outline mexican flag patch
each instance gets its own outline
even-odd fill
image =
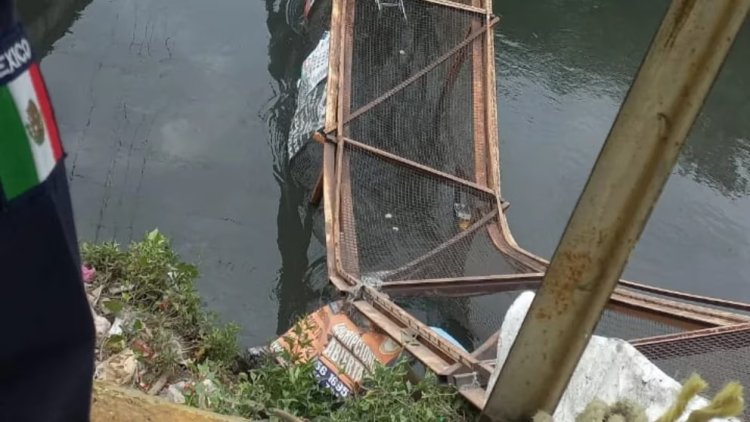
[[[15,198],[45,180],[63,155],[57,126],[45,85],[37,64],[34,64],[30,44],[19,27],[0,40],[0,181],[7,200]]]

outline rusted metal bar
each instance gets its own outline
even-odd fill
[[[678,154],[729,49],[750,7],[750,0],[717,0],[709,2],[690,0],[674,0],[671,5],[615,121],[553,257],[541,287],[535,298],[485,407],[482,420],[513,421],[530,420],[540,409],[552,414],[615,287],[629,255],[642,231],[677,158]]]
[[[488,141],[487,145],[490,170],[488,184],[496,193],[497,200],[502,204],[502,187],[501,178],[497,102],[495,52],[494,37],[489,36],[485,38],[487,63],[485,79],[486,77],[487,90],[490,94],[488,98],[487,114],[488,124]],[[521,269],[535,271],[545,271],[546,265],[539,265],[542,261],[539,257],[520,247],[511,232],[505,213],[508,207],[500,205],[502,212],[498,214],[498,225],[488,227],[488,233],[493,243],[498,250],[510,256]],[[488,15],[492,13],[492,0],[486,0],[486,10]]]
[[[346,246],[346,252],[339,250],[340,263],[339,272],[347,274],[355,278],[359,278],[360,274],[358,248],[356,235],[351,182],[350,176],[351,174],[348,154],[345,154],[343,159],[341,191],[339,193],[341,196],[341,219],[348,225],[340,232],[341,242]]]
[[[416,266],[435,256],[439,253],[445,250],[471,235],[484,226],[497,215],[497,209],[493,209],[466,229],[458,233],[458,234],[437,246],[428,252],[414,260],[413,260],[388,274],[389,279],[399,278],[400,274],[407,273]]]
[[[486,88],[486,58],[484,44],[486,39],[484,36],[471,44],[472,96],[472,118],[474,149],[474,164],[475,182],[483,186],[488,186],[487,173],[487,163],[486,154],[488,141],[487,136],[487,99],[491,94]],[[472,20],[471,27],[473,31],[483,26],[487,29],[491,26],[484,24],[489,22],[489,15],[483,17],[487,21]],[[482,0],[472,0],[472,6],[482,7]],[[484,35],[491,36],[492,32],[488,29],[483,32]]]
[[[393,296],[431,295],[456,297],[482,295],[508,291],[515,291],[523,289],[534,289],[538,287],[545,273],[528,273],[526,274],[517,274],[434,279],[414,280],[383,282],[380,286],[381,291]]]
[[[714,298],[686,293],[647,285],[640,283],[621,279],[619,283],[621,286],[645,292],[656,294],[665,297],[689,301],[696,303],[721,307],[727,309],[740,310],[738,311],[750,312],[750,304],[722,299]]]
[[[467,373],[478,369],[477,378],[486,380],[492,369],[467,354],[469,361],[457,362],[451,354],[443,353],[447,350],[455,352],[460,352],[454,346],[447,344],[435,346],[436,341],[447,343],[404,311],[399,314],[394,314],[392,309],[378,307],[369,300],[354,301],[352,304],[359,312],[401,345],[427,367],[436,374],[443,374],[455,366],[467,369]],[[459,393],[475,407],[480,408],[484,407],[484,400],[485,390],[480,387],[459,389]],[[381,305],[386,304],[389,308],[395,305],[380,301]],[[432,338],[432,344],[424,340],[428,337]]]
[[[425,2],[465,11],[481,14],[485,14],[485,9],[478,7],[464,4],[447,0],[420,0]]]
[[[392,161],[404,166],[409,167],[419,172],[426,173],[473,189],[477,191],[494,197],[493,191],[484,186],[479,185],[475,183],[435,169],[401,157],[378,148],[370,146],[361,142],[349,138],[345,138],[347,143],[360,149],[367,151],[384,159]]]
[[[339,119],[340,126],[338,132],[339,137],[348,135],[345,125],[349,120],[351,109],[352,62],[354,30],[356,10],[356,0],[347,0],[344,18],[343,27],[344,31],[342,41],[343,50],[342,79],[339,108],[340,112]]]
[[[327,270],[331,283],[340,291],[347,291],[353,283],[349,283],[338,276],[336,269],[336,258],[334,242],[335,241],[334,222],[334,211],[332,205],[335,201],[335,145],[331,143],[327,143],[323,145],[324,150],[323,159],[323,189],[324,211],[327,263]]]
[[[607,309],[618,314],[627,315],[635,318],[653,322],[676,328],[683,331],[690,331],[715,327],[720,325],[718,321],[700,316],[696,316],[685,312],[676,312],[672,309],[668,307],[662,307],[650,305],[646,306],[637,300],[626,298],[620,298],[616,299],[613,297],[608,306]]]
[[[630,341],[630,343],[638,348],[654,345],[661,345],[679,342],[685,340],[689,340],[727,334],[746,332],[750,332],[750,323],[746,323],[727,326],[723,326],[699,330],[695,330],[673,334],[646,338]]]
[[[347,221],[346,231],[339,228],[340,242],[348,246],[346,252],[338,251],[339,260],[338,265],[338,271],[359,278],[359,257],[353,208],[350,163],[350,158],[346,151],[345,141],[343,137],[348,135],[348,127],[344,124],[338,132],[342,156],[337,193],[340,199],[340,207],[336,209],[339,214],[339,221]],[[351,104],[351,89],[352,79],[351,75],[353,47],[353,33],[355,22],[355,16],[356,0],[348,0],[344,22],[345,32],[343,40],[344,56],[343,76],[342,83],[343,88],[340,98],[340,121],[348,120]]]
[[[749,321],[744,316],[719,310],[636,293],[622,288],[616,288],[610,299],[610,308],[619,310],[620,312],[636,316],[640,318],[664,323],[685,329],[699,329],[716,326],[732,325]]]
[[[744,349],[750,347],[750,325],[743,324],[734,326],[695,331],[669,337],[653,338],[646,341],[633,342],[637,349],[648,358],[656,360],[663,359],[668,359],[676,357],[683,358],[696,355],[706,356],[715,353]],[[721,359],[721,355],[715,355],[715,359]]]
[[[342,14],[341,37],[342,47],[340,53],[339,74],[340,72],[339,87],[337,131],[336,184],[336,198],[334,207],[335,219],[335,228],[336,272],[343,273],[343,268],[354,268],[354,277],[358,276],[358,269],[350,265],[358,262],[356,239],[352,242],[354,220],[351,202],[351,190],[348,155],[345,154],[346,146],[344,135],[347,129],[344,122],[348,117],[350,111],[351,89],[351,64],[355,10],[356,5],[355,0],[345,0]],[[346,220],[350,227],[342,232],[341,220]],[[342,252],[341,243],[352,245],[346,252]]]
[[[500,175],[499,138],[497,122],[498,117],[497,110],[496,71],[495,65],[494,38],[490,32],[485,38],[485,69],[484,82],[488,95],[486,99],[485,108],[487,140],[487,147],[486,160],[488,160],[488,185],[495,193],[496,199],[500,205],[501,211],[498,215],[497,225],[488,225],[488,235],[497,249],[512,259],[515,266],[521,270],[530,271],[545,271],[546,267],[542,266],[520,248],[511,233],[505,213],[509,205],[505,206],[502,199]],[[492,0],[487,0],[485,4],[487,15],[492,14]]]
[[[488,233],[496,249],[505,256],[511,258],[513,265],[523,271],[533,271],[537,272],[546,271],[547,265],[547,261],[521,248],[516,244],[510,233],[507,220],[503,212],[498,215],[498,225],[488,225]]]
[[[656,306],[665,309],[669,309],[676,314],[690,314],[696,319],[702,318],[707,321],[712,321],[716,325],[732,325],[740,323],[750,322],[750,316],[742,315],[717,309],[705,307],[683,302],[678,302],[640,293],[619,287],[616,291],[617,295],[616,298],[621,301],[626,298],[640,303],[644,306]]]
[[[329,47],[328,79],[326,89],[326,103],[324,131],[328,134],[337,128],[338,119],[337,118],[338,102],[340,55],[342,30],[341,32],[342,8],[345,0],[332,0],[331,29]]]
[[[458,387],[461,382],[457,378],[458,376],[469,377],[469,386],[464,382],[462,386],[458,388],[458,392],[470,403],[478,409],[484,408],[485,394],[485,387],[474,385],[474,375],[472,369],[465,366],[459,363],[455,363],[445,370],[444,376],[447,377],[450,383]],[[484,343],[471,353],[472,357],[482,360],[489,357],[494,367],[495,356],[497,353],[497,342],[501,332],[497,331],[487,339]]]
[[[674,315],[671,325],[689,329],[703,328],[718,325],[732,325],[745,321],[744,316],[715,309],[643,295],[617,287],[611,297],[612,306],[623,305],[617,308],[640,318],[662,322],[669,321],[669,315]],[[500,232],[500,228],[491,224],[488,228],[495,245],[503,255],[510,258],[521,271],[545,272],[549,262],[519,247],[508,244]],[[719,299],[707,298],[659,288],[644,286],[646,291],[661,292],[664,296],[720,306],[730,305],[726,308],[746,308],[750,305],[738,303],[733,304]],[[620,285],[630,287],[634,284],[639,284],[620,279]]]
[[[419,341],[411,341],[409,334],[404,331],[405,326],[396,323],[366,301],[356,301],[352,304],[360,313],[371,321],[388,335],[403,346],[408,351],[416,357],[431,370],[437,373],[440,373],[450,366],[450,361],[446,361],[445,357],[438,353],[424,346]]]
[[[335,193],[333,211],[335,217],[334,220],[334,235],[333,239],[334,245],[336,262],[335,271],[338,272],[341,265],[341,229],[342,225],[341,202],[342,202],[341,187],[343,174],[342,170],[345,145],[345,142],[343,138],[339,138],[336,145],[335,184],[334,191]]]
[[[332,284],[341,292],[345,292],[354,284],[338,276],[337,272],[335,246],[337,225],[335,221],[338,217],[334,211],[334,205],[337,201],[335,164],[336,158],[336,145],[327,141],[323,146],[324,150],[323,159],[323,192],[326,246],[328,277]],[[329,60],[327,90],[326,95],[326,110],[324,131],[327,133],[335,130],[339,124],[338,111],[338,104],[340,84],[339,77],[341,65],[341,43],[343,35],[342,15],[346,0],[332,0],[331,29],[331,37],[329,51]]]
[[[492,30],[485,33],[484,46],[484,70],[485,74],[483,78],[486,92],[484,106],[485,115],[486,122],[485,126],[486,134],[486,147],[482,157],[487,167],[486,182],[489,187],[495,192],[496,200],[501,203],[501,199],[499,187],[499,152],[496,103],[497,98],[496,91],[495,59],[494,52],[494,34]],[[488,22],[492,11],[492,0],[486,0],[486,18]],[[507,208],[500,208],[504,211]]]
[[[611,308],[643,319],[650,320],[686,329],[696,329],[710,327],[718,325],[732,325],[743,321],[743,316],[705,307],[661,299],[656,297],[637,294],[618,287],[611,296],[610,301]],[[495,244],[503,255],[510,258],[521,271],[540,272],[545,272],[548,265],[547,261],[516,246],[509,245],[504,239],[498,226],[490,225],[488,229]],[[670,291],[670,296],[685,298],[682,293]],[[619,283],[628,283],[624,279]]]
[[[407,335],[393,338],[402,344],[407,343],[419,344],[443,356],[443,360],[449,364],[439,369],[430,368],[440,376],[452,363],[460,363],[471,368],[476,372],[480,384],[486,383],[492,371],[491,367],[483,363],[469,354],[455,347],[421,322],[396,305],[380,292],[368,286],[361,286],[362,298],[377,309],[391,321],[402,327],[402,334]]]
[[[403,81],[380,96],[359,108],[345,118],[342,124],[346,124],[380,104],[408,86],[415,82],[468,45],[477,38],[487,31],[487,29],[497,23],[498,18],[494,17],[490,22],[490,26],[484,26],[468,35],[464,40],[413,75]]]
[[[332,0],[340,3],[340,16],[337,28],[332,26],[332,31],[339,32],[337,66],[338,83],[335,121],[336,125],[337,136],[343,136],[343,127],[345,123],[344,110],[344,99],[350,95],[347,88],[350,84],[349,78],[350,74],[350,68],[348,71],[347,57],[351,58],[351,51],[347,51],[346,46],[351,43],[350,36],[353,29],[353,18],[354,14],[352,12],[354,7],[353,0]]]
[[[324,213],[327,262],[327,270],[330,280],[338,290],[346,290],[350,285],[336,275],[335,236],[335,215],[333,205],[336,201],[335,182],[335,164],[336,146],[331,143],[324,143],[323,164],[322,163]],[[338,111],[340,55],[342,30],[341,31],[342,10],[345,0],[332,0],[331,27],[331,37],[329,47],[328,80],[326,90],[326,99],[325,124],[324,129],[326,133],[335,130],[338,124]]]

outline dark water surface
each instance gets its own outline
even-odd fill
[[[125,244],[156,227],[173,238],[179,253],[201,266],[200,288],[210,308],[243,325],[246,344],[262,343],[287,327],[296,316],[317,307],[326,286],[323,249],[303,227],[296,207],[306,199],[288,182],[284,142],[295,105],[296,85],[304,42],[285,22],[286,0],[127,0],[20,0],[20,8],[40,53],[64,139],[80,238],[92,241],[115,239]],[[593,0],[531,2],[496,1],[495,10],[503,16],[496,39],[504,196],[511,201],[510,222],[518,242],[546,257],[552,253],[601,145],[665,8],[667,1],[608,2]],[[750,54],[750,30],[745,25],[627,269],[627,276],[674,289],[750,301]],[[489,297],[475,303],[490,310],[496,305]]]

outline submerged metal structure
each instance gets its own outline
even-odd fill
[[[401,344],[405,350],[445,380],[456,385],[466,399],[480,409],[485,409],[487,379],[493,371],[497,336],[491,336],[478,349],[467,352],[448,341],[395,303],[394,298],[409,296],[462,297],[499,294],[512,296],[524,290],[538,290],[550,262],[520,247],[512,235],[505,215],[510,203],[502,196],[498,130],[493,27],[501,20],[493,14],[491,0],[399,0],[394,7],[383,7],[383,3],[369,0],[318,0],[315,6],[326,19],[330,15],[328,61],[324,124],[306,147],[306,155],[320,160],[315,167],[308,162],[306,172],[320,169],[320,177],[310,179],[313,203],[321,202],[329,280],[372,325]],[[668,373],[689,366],[717,385],[731,378],[750,384],[750,362],[745,359],[750,349],[750,304],[693,295],[620,279],[613,291],[602,293],[603,314],[597,307],[589,320],[600,334],[625,338]],[[581,303],[572,296],[575,284],[590,267],[586,264],[568,267],[556,276],[558,298],[572,313]],[[677,0],[674,7],[689,7],[672,12],[690,14],[695,2]],[[672,115],[662,121],[667,131],[672,130]]]

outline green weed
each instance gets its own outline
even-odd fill
[[[220,324],[216,316],[204,309],[195,285],[198,272],[195,267],[182,261],[173,250],[168,239],[157,231],[153,231],[124,251],[115,243],[82,245],[83,261],[97,269],[95,280],[88,290],[103,289],[95,310],[113,320],[116,315],[123,320],[122,333],[108,337],[100,347],[100,360],[130,347],[135,351],[145,371],[141,387],[146,389],[160,377],[170,381],[187,380],[184,392],[187,404],[221,413],[256,419],[269,418],[279,410],[308,420],[321,421],[460,421],[474,418],[454,389],[439,384],[435,376],[430,374],[416,384],[408,381],[409,364],[402,360],[392,367],[379,366],[365,380],[365,389],[357,398],[339,399],[319,384],[315,376],[314,363],[300,352],[310,344],[308,321],[302,319],[284,339],[288,347],[277,356],[269,357],[253,369],[240,371],[237,363],[239,349],[237,339],[239,328],[236,324]]]

